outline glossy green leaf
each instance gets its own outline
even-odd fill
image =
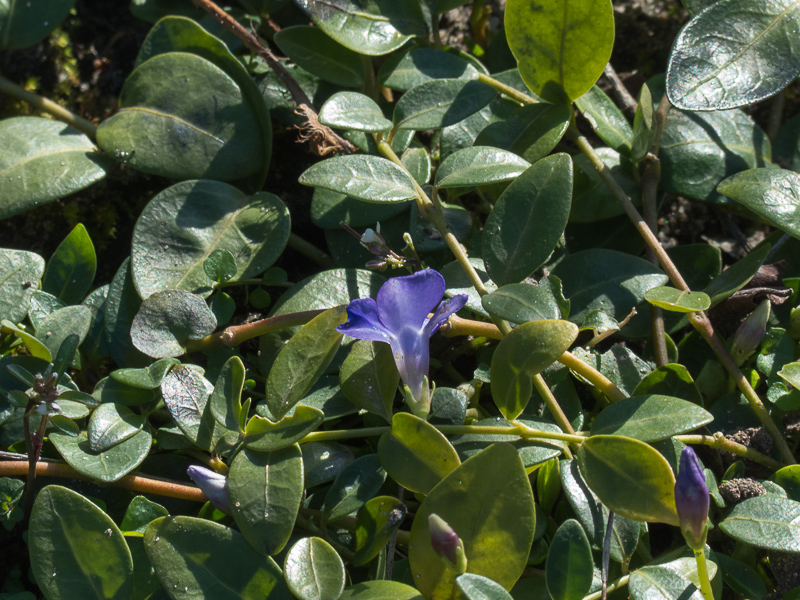
[[[630,596],[632,600],[673,600],[678,597],[684,600],[700,600],[704,598],[700,590],[685,577],[664,566],[646,566],[633,572],[630,577],[629,584]]]
[[[37,254],[20,250],[0,249],[0,319],[5,319],[14,323],[19,323],[26,315],[32,299],[45,268],[44,259]]]
[[[244,421],[248,415],[242,415],[242,402],[241,397],[246,375],[244,364],[239,356],[231,356],[222,367],[216,381],[214,390],[209,398],[209,404],[212,414],[219,424],[231,430],[243,430]]]
[[[344,194],[356,199],[371,202],[402,202],[416,197],[413,180],[406,171],[385,158],[366,155],[346,155],[332,158],[317,163],[305,171],[299,178],[299,183],[315,187],[320,187]]]
[[[141,305],[141,299],[136,291],[130,271],[130,259],[126,258],[116,273],[110,285],[106,303],[104,322],[105,335],[113,358],[120,367],[142,367],[151,363],[152,359],[134,347],[130,335],[131,324]]]
[[[568,105],[539,103],[520,107],[506,119],[490,123],[478,133],[474,144],[500,148],[513,152],[533,164],[548,155],[556,146],[565,134],[571,119],[572,113]]]
[[[57,310],[68,305],[53,295],[41,290],[36,290],[33,294],[28,311],[28,316],[31,323],[35,328],[39,326],[44,319]]]
[[[52,31],[57,28],[68,15],[73,8],[75,0],[56,0],[40,5],[32,5],[25,2],[17,2],[13,1],[3,3],[0,9],[0,48],[7,50],[25,48],[34,45],[42,40]]]
[[[562,280],[564,295],[571,301],[570,320],[580,324],[591,311],[600,310],[620,321],[627,317],[633,307],[643,299],[647,290],[667,283],[667,276],[656,267],[641,258],[608,249],[597,249],[589,251],[584,251],[569,255],[553,269],[552,274]]]
[[[47,264],[42,283],[42,289],[68,304],[76,304],[81,302],[93,283],[97,265],[97,261],[94,247],[88,233],[82,224],[78,224],[60,244]]]
[[[409,413],[397,413],[392,419],[392,432],[383,435],[378,444],[378,455],[383,466],[391,477],[399,484],[413,491],[426,494],[446,476],[461,464],[456,451],[444,435],[427,422]]]
[[[357,459],[348,465],[339,473],[326,494],[323,514],[326,521],[334,521],[358,510],[379,491],[386,478],[386,472],[381,465],[381,461],[376,454],[368,454]]]
[[[99,403],[115,403],[129,406],[133,406],[147,403],[156,400],[157,395],[153,390],[134,387],[117,381],[109,377],[99,380],[92,393],[92,397]]]
[[[221,249],[216,249],[211,252],[203,262],[203,268],[207,277],[217,284],[228,281],[236,275],[236,261],[233,255],[229,250]]]
[[[631,125],[620,110],[614,103],[598,86],[594,85],[591,89],[575,100],[575,104],[584,116],[588,120],[597,136],[610,147],[620,153],[626,155],[630,153],[634,134]]]
[[[652,394],[641,396],[633,396],[614,403],[602,410],[592,423],[591,435],[615,435],[633,438],[645,442],[654,442],[694,430],[713,421],[713,415],[702,408],[691,402],[668,396]]]
[[[266,387],[266,403],[273,416],[280,419],[305,396],[330,363],[339,347],[343,336],[334,328],[346,320],[346,313],[344,307],[337,307],[328,310],[305,325],[291,338],[278,355],[268,377]]]
[[[106,339],[104,326],[106,303],[109,288],[108,284],[95,289],[83,300],[82,304],[91,311],[92,318],[90,328],[86,338],[81,346],[81,350],[86,356],[90,363],[97,363],[106,357],[110,355],[110,349]]]
[[[18,327],[13,323],[7,320],[2,320],[0,323],[0,332],[7,335],[12,334],[23,342],[31,355],[36,358],[49,362],[52,360],[52,354],[48,348],[32,334]]]
[[[771,148],[769,140],[764,132],[750,117],[740,110],[697,113],[671,110],[665,122],[659,155],[662,165],[661,185],[667,190],[696,199],[717,202],[723,199],[714,191],[721,180],[743,170],[766,166],[771,159]]]
[[[568,519],[561,524],[555,533],[547,554],[546,571],[546,580],[547,588],[553,600],[580,600],[587,594],[591,586],[594,565],[589,541],[581,525],[573,519]]]
[[[365,297],[375,297],[379,289],[387,279],[378,273],[361,269],[331,269],[306,278],[300,281],[285,294],[276,303],[271,312],[271,316],[309,310],[325,309],[338,305],[347,304],[353,299]]]
[[[126,81],[119,100],[120,110],[98,128],[98,144],[107,152],[138,170],[177,179],[214,179],[224,181],[235,181],[259,172],[267,159],[267,148],[258,118],[239,85],[220,67],[200,56],[183,52],[171,52],[154,56],[137,67]]]
[[[358,340],[352,347],[350,353],[343,363],[340,372],[339,377],[342,393],[357,407],[380,416],[388,422],[392,420],[392,407],[397,391],[400,376],[394,361],[392,350],[387,343]]]
[[[530,167],[530,163],[513,153],[495,148],[479,146],[461,149],[451,154],[441,163],[436,173],[436,186],[441,189],[455,187],[468,187],[486,185],[493,183],[515,179]]]
[[[616,216],[624,214],[624,210],[614,195],[602,179],[595,168],[583,154],[573,155],[574,171],[574,181],[573,196],[570,217],[570,223],[593,223],[606,220]],[[638,186],[629,175],[629,171],[626,167],[627,160],[615,151],[609,148],[600,148],[595,152],[607,170],[613,177],[626,194],[638,205],[641,194]]]
[[[213,390],[213,386],[203,376],[201,370],[193,365],[174,365],[165,376],[160,387],[164,403],[175,422],[188,439],[200,447],[209,450],[213,449],[219,439],[226,431],[214,418],[208,402],[209,397]]]
[[[521,0],[510,0],[507,4],[505,14],[505,29],[509,46],[517,60],[521,75],[527,86],[537,95],[552,103],[568,103],[580,97],[592,87],[603,72],[610,58],[614,39],[614,14],[610,0],[542,0],[536,4]]]
[[[293,529],[303,493],[303,461],[299,446],[295,445],[269,452],[258,452],[246,449],[236,455],[231,465],[228,480],[228,490],[233,516],[245,539],[262,554],[272,555],[280,551],[287,542]]]
[[[61,122],[43,118],[26,116],[3,119],[0,123],[0,136],[4,141],[0,159],[0,220],[64,197],[86,188],[105,177],[109,162],[98,150],[87,136]],[[2,17],[0,17],[0,35],[2,35]],[[38,15],[40,11],[38,7],[34,12]]]
[[[689,292],[666,286],[660,286],[649,290],[645,294],[645,298],[650,304],[668,311],[682,313],[686,313],[698,311],[705,311],[711,306],[711,298],[704,292]]]
[[[156,361],[147,367],[135,369],[131,368],[118,369],[110,373],[110,377],[114,380],[125,385],[147,390],[156,389],[161,385],[163,378],[171,366],[180,363],[179,359],[171,358],[165,358]]]
[[[721,553],[715,552],[712,555],[712,560],[720,567],[725,583],[739,595],[745,597],[749,597],[755,600],[762,600],[767,594],[766,584],[759,574],[752,566]]]
[[[752,279],[766,259],[770,250],[770,244],[764,244],[750,252],[743,258],[727,268],[705,287],[704,291],[711,299],[711,305],[714,306],[743,287]]]
[[[310,488],[334,479],[344,468],[354,460],[353,452],[347,447],[335,442],[310,442],[302,445],[304,477],[305,487]]]
[[[515,179],[499,198],[486,223],[483,238],[483,255],[489,276],[499,285],[519,282],[530,275],[545,262],[560,240],[569,216],[572,197],[572,162],[568,154],[560,153],[540,160]]]
[[[261,554],[251,547],[239,533],[227,527],[207,520],[184,516],[160,518],[150,524],[145,533],[144,542],[147,554],[164,588],[170,590],[170,597],[176,600],[190,600],[203,597],[212,597],[218,600],[262,600],[267,597],[271,600],[290,600],[292,596],[285,583],[280,569],[272,559]]]
[[[60,431],[72,437],[77,437],[80,432],[80,427],[70,418],[63,414],[51,415],[49,422]]]
[[[432,165],[429,153],[425,147],[417,146],[412,146],[405,150],[400,158],[404,166],[419,185],[426,185],[430,179],[432,172]]]
[[[97,452],[105,451],[137,434],[145,426],[145,417],[135,413],[125,406],[109,403],[98,406],[92,414],[87,429],[89,444],[92,451]]]
[[[796,501],[800,501],[800,465],[791,465],[782,468],[775,472],[769,479],[781,486],[786,492],[789,498]]]
[[[533,494],[524,468],[516,450],[508,444],[501,443],[490,446],[466,461],[432,489],[418,509],[411,531],[409,554],[410,565],[416,586],[428,598],[436,597],[449,598],[454,591],[456,574],[448,569],[432,549],[427,517],[434,512],[450,525],[462,540],[468,562],[467,572],[484,575],[508,590],[513,586],[524,570],[533,539],[535,520]]]
[[[673,363],[661,366],[644,377],[632,392],[633,397],[650,394],[657,394],[681,398],[699,406],[703,406],[703,398],[698,388],[687,369],[682,365]]]
[[[339,229],[339,223],[343,222],[354,228],[367,227],[375,228],[376,223],[385,221],[408,210],[411,202],[383,203],[379,204],[355,199],[343,194],[320,187],[314,190],[311,206],[311,218],[316,226],[328,229]]]
[[[505,418],[509,420],[514,419],[521,414],[530,399],[533,389],[532,377],[542,372],[568,349],[577,336],[578,328],[571,322],[560,320],[541,320],[527,323],[516,328],[501,341],[493,356],[491,366],[491,390],[494,401]]]
[[[102,452],[94,452],[87,435],[84,431],[75,438],[58,430],[49,434],[49,438],[66,462],[78,472],[89,477],[106,483],[115,481],[132,471],[144,461],[150,450],[152,443],[152,435],[148,429],[143,429],[130,438]]]
[[[492,101],[496,95],[494,88],[477,81],[458,79],[447,79],[424,82],[407,91],[395,105],[393,120],[396,128],[417,130],[440,129],[459,122],[480,110]]]
[[[213,332],[217,324],[214,314],[200,296],[187,291],[171,289],[157,292],[147,297],[143,302],[133,321],[130,334],[135,347],[142,352],[154,358],[176,357],[184,354],[186,345],[191,341],[199,340]]]
[[[334,128],[370,132],[382,132],[390,130],[392,126],[392,122],[384,117],[380,107],[369,97],[356,92],[338,92],[325,102],[318,114],[319,122]]]
[[[800,237],[800,227],[798,220],[800,205],[800,175],[788,170],[764,168],[758,168],[735,174],[721,182],[717,188],[719,192],[738,202],[774,226],[796,237]]]
[[[639,162],[647,155],[655,139],[656,133],[655,110],[650,92],[646,83],[641,89],[634,119],[634,128],[632,145],[630,158],[632,162]]]
[[[512,600],[512,596],[501,586],[490,579],[477,574],[469,573],[465,573],[456,577],[456,585],[463,595],[469,600]]]
[[[424,82],[439,79],[475,79],[479,76],[476,66],[464,58],[453,53],[431,48],[414,48],[407,52],[391,56],[381,65],[378,77],[379,82],[384,86],[393,90],[404,92]]]
[[[675,477],[666,459],[652,447],[640,441],[617,436],[602,435],[589,438],[578,450],[577,457],[581,474],[590,488],[610,510],[632,520],[662,522],[677,526],[679,523],[675,507],[674,494]]]
[[[346,588],[340,597],[340,600],[423,600],[424,597],[413,587],[406,584],[395,581],[385,581],[375,580],[357,584]]]
[[[309,537],[299,540],[287,553],[284,563],[284,578],[291,592],[300,600],[337,600],[343,591],[345,583],[345,569],[342,560],[334,548],[326,541],[317,537]]]
[[[42,321],[36,331],[36,336],[50,351],[51,355],[55,357],[63,342],[71,335],[77,335],[79,344],[85,340],[91,325],[92,313],[87,307],[80,305],[75,305],[56,310]]]
[[[120,528],[127,537],[133,536],[138,537],[142,537],[148,524],[157,518],[170,515],[164,507],[157,503],[151,501],[143,496],[140,495],[133,498],[127,508],[121,523]]]
[[[415,3],[395,2],[391,0],[368,0],[364,2],[353,0],[338,0],[334,3],[318,0],[303,0],[302,7],[312,17],[314,24],[339,43],[361,54],[376,56],[386,54],[401,47],[413,35],[428,35],[419,5]]]
[[[29,535],[31,566],[36,581],[49,600],[70,600],[76,598],[107,600],[129,600],[133,585],[133,562],[123,535],[112,519],[94,504],[76,492],[60,486],[49,485],[38,494],[31,514]]]
[[[245,279],[257,276],[274,263],[284,250],[290,231],[289,209],[278,197],[263,191],[249,197],[230,185],[217,181],[202,180],[182,182],[165,189],[151,200],[142,212],[136,224],[133,236],[132,274],[139,295],[143,298],[167,289],[177,289],[193,292],[205,297],[211,293],[214,283],[207,274],[204,267],[205,262],[215,250],[227,250],[235,257],[236,265],[235,279]]]
[[[570,460],[562,463],[560,470],[562,489],[578,520],[586,531],[594,549],[603,549],[608,524],[609,510],[600,501],[594,493],[587,485],[580,473],[577,460]],[[630,559],[638,545],[640,534],[640,523],[615,514],[612,525],[612,534],[610,544],[610,558],[618,562],[624,562]]]
[[[761,548],[794,553],[800,552],[800,502],[793,500],[771,496],[760,496],[745,500],[734,507],[724,520],[719,523],[719,528],[725,533],[736,540]]]
[[[320,409],[300,404],[295,406],[291,414],[274,423],[270,420],[254,414],[247,423],[244,442],[246,447],[258,451],[267,451],[276,450],[294,444],[313,431],[324,421],[325,415]]]
[[[491,293],[482,297],[482,306],[491,314],[505,320],[520,324],[536,320],[543,320],[558,319],[561,315],[557,304],[547,284],[514,283],[503,286]]]
[[[795,33],[800,26],[800,4],[794,0],[781,0],[753,5],[746,0],[726,0],[715,4],[695,17],[679,34],[673,45],[667,71],[666,90],[671,103],[681,109],[710,111],[727,109],[752,104],[777,93],[789,84],[800,72],[800,61],[796,57],[800,49]]]
[[[358,53],[335,41],[319,28],[301,25],[283,28],[274,35],[274,42],[286,56],[290,58],[295,64],[325,81],[347,87],[360,87],[364,79],[364,65]]]
[[[356,545],[356,552],[352,562],[357,566],[367,563],[380,553],[395,533],[407,514],[406,506],[398,499],[390,496],[378,496],[369,500],[360,508],[358,513],[355,533]]]

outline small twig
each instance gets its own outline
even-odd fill
[[[629,92],[614,68],[609,62],[605,68],[604,73],[611,85],[614,93],[618,101],[622,104],[625,111],[631,114],[635,113],[638,105],[637,101]]]
[[[300,128],[303,132],[301,139],[309,141],[312,151],[317,155],[322,156],[334,152],[358,153],[357,147],[337,134],[330,128],[319,123],[316,112],[311,101],[299,85],[282,65],[269,48],[264,45],[260,40],[210,0],[192,0],[194,4],[212,16],[224,27],[233,33],[251,50],[264,60],[275,73],[290,93],[296,106],[296,111],[307,120],[306,124]]]
[[[643,215],[647,224],[656,236],[658,231],[657,222],[657,193],[661,170],[660,161],[654,154],[648,153],[642,161],[644,171],[641,178]],[[656,366],[660,368],[669,362],[667,350],[663,308],[655,306],[649,306],[650,313],[653,348],[655,356]],[[647,247],[646,255],[648,260],[656,266],[660,265],[658,259],[653,251]]]

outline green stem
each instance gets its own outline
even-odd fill
[[[694,550],[694,555],[696,560],[698,576],[700,583],[701,591],[705,600],[714,600],[714,598],[708,575],[704,550],[703,548]]]
[[[376,101],[378,100],[378,86],[376,85],[375,68],[371,57],[360,53],[360,57],[364,72],[364,77],[363,88],[364,94]]]
[[[753,461],[774,471],[786,466],[754,449],[732,441],[724,437],[720,431],[711,436],[707,435],[680,435],[674,436],[674,439],[686,444],[702,444],[719,450],[723,450]]]
[[[592,385],[598,389],[613,403],[625,399],[627,396],[610,380],[601,373],[568,351],[567,351],[557,360],[585,379],[592,383]]]
[[[533,104],[537,103],[537,100],[530,96],[487,75],[480,73],[477,80],[491,86],[499,92],[516,101],[522,104]]]
[[[584,136],[581,135],[575,126],[571,124],[567,133],[595,168],[600,176],[615,196],[655,256],[675,287],[683,291],[691,291],[680,273],[627,195],[619,185]],[[745,397],[763,426],[772,437],[785,462],[791,465],[795,463],[791,450],[758,396],[714,331],[710,322],[703,311],[688,313],[689,320],[711,347]]]
[[[564,413],[555,397],[540,374],[536,374],[532,379],[534,387],[544,401],[553,418],[563,432],[574,435],[575,431]]]
[[[66,109],[48,99],[28,91],[4,77],[0,74],[0,92],[10,95],[26,102],[34,108],[39,111],[47,113],[55,118],[84,133],[94,140],[96,138],[97,128],[90,122],[78,116]]]
[[[325,269],[332,269],[336,267],[336,264],[332,257],[304,239],[291,232],[288,241],[288,246],[316,263]]]
[[[614,591],[627,585],[631,575],[625,575],[607,586],[606,589],[606,593],[610,593]],[[583,600],[599,600],[603,594],[602,590],[601,590],[584,597]]]

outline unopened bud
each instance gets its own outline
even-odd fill
[[[189,476],[208,498],[211,503],[219,510],[229,515],[231,514],[227,486],[227,477],[204,467],[194,466],[188,467],[187,472]]]
[[[462,541],[449,524],[434,513],[428,516],[429,529],[431,538],[431,544],[434,551],[445,563],[449,568],[458,574],[466,573],[467,561]]]
[[[682,532],[687,543],[693,550],[702,549],[705,544],[707,532],[707,521],[709,509],[709,492],[705,482],[705,477],[702,466],[692,448],[687,447],[682,450],[679,471],[674,490],[676,507]]]
[[[737,364],[737,366],[741,366],[755,351],[761,342],[766,332],[767,323],[770,315],[770,301],[766,298],[758,306],[752,314],[743,322],[735,333],[731,349],[731,353]]]

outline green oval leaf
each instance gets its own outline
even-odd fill
[[[176,600],[191,600],[204,597],[212,597],[216,600],[262,600],[268,596],[270,600],[291,600],[292,596],[285,583],[280,569],[272,559],[259,553],[249,545],[240,533],[221,525],[204,519],[182,516],[161,518],[152,522],[145,531],[144,542],[148,557],[163,587],[170,590],[170,597]]]
[[[302,184],[314,187],[320,187],[344,194],[355,199],[371,202],[401,202],[417,197],[413,180],[404,169],[384,158],[370,155],[347,155],[332,158],[317,163],[302,173],[298,181]]]
[[[133,590],[133,561],[125,539],[113,520],[94,504],[76,492],[59,486],[49,485],[38,494],[31,513],[29,533],[31,566],[36,581],[49,600],[71,600],[77,598],[105,600],[129,600]]]
[[[554,535],[548,551],[546,565],[546,583],[549,594],[553,600],[580,600],[587,594],[591,587],[594,567],[591,549],[587,536],[580,524],[576,520],[568,519],[561,524]]]
[[[56,356],[59,349],[66,339],[73,335],[77,335],[79,344],[85,340],[91,325],[92,313],[88,308],[82,305],[75,305],[59,309],[47,316],[37,327],[36,336],[48,349],[52,356]]]
[[[614,15],[611,0],[540,0],[535,4],[522,0],[508,0],[505,13],[505,29],[509,46],[518,62],[520,73],[527,86],[537,95],[551,103],[568,103],[580,97],[592,87],[603,72],[610,58],[614,39]]]
[[[30,47],[41,41],[52,31],[57,28],[69,14],[75,4],[75,0],[54,0],[41,5],[24,2],[4,2],[3,10],[0,16],[0,48],[6,50]]]
[[[509,444],[499,443],[491,446],[464,462],[431,490],[420,506],[412,526],[409,547],[409,561],[415,584],[426,598],[438,597],[449,598],[455,589],[455,575],[432,550],[427,517],[434,512],[450,525],[462,540],[468,562],[468,572],[481,574],[491,579],[507,590],[513,586],[524,570],[533,539],[535,524],[534,500],[528,477],[516,450]]]
[[[165,376],[160,386],[161,396],[170,414],[182,432],[195,444],[210,451],[214,447],[219,439],[227,430],[214,419],[208,400],[210,395],[213,391],[213,386],[203,376],[201,370],[193,365],[174,365]]]
[[[274,35],[274,42],[286,56],[290,58],[295,64],[323,80],[338,85],[357,88],[362,85],[364,78],[364,65],[358,53],[342,45],[330,37],[321,28],[300,25],[283,28]]]
[[[560,240],[569,217],[572,197],[572,161],[567,154],[561,153],[540,160],[515,179],[499,198],[486,223],[483,239],[483,255],[489,276],[499,285],[519,282],[530,275],[546,261]]]
[[[167,290],[154,293],[144,300],[133,321],[130,333],[134,346],[143,353],[154,358],[176,357],[184,354],[186,343],[195,340],[199,340],[213,332],[217,324],[214,314],[201,297],[187,291],[179,290]]]
[[[14,117],[0,120],[0,137],[5,141],[0,155],[0,220],[64,197],[86,188],[105,177],[109,162],[87,136],[61,122],[39,117]]]
[[[590,90],[575,100],[575,104],[590,124],[598,137],[616,152],[627,155],[631,151],[633,135],[633,129],[628,121],[616,105],[598,86],[594,85]]]
[[[536,320],[548,320],[557,319],[562,316],[548,280],[544,279],[537,285],[526,283],[516,283],[503,286],[495,291],[482,297],[482,305],[491,314],[505,320],[520,324]]]
[[[671,52],[667,74],[667,93],[672,104],[681,109],[709,111],[729,109],[754,103],[779,92],[800,74],[800,44],[795,36],[800,24],[800,4],[795,0],[778,0],[754,5],[747,0],[723,0],[714,4],[691,20],[682,30],[675,41]]]
[[[339,473],[326,494],[323,513],[324,517],[327,521],[334,521],[360,509],[364,504],[376,494],[383,484],[386,478],[386,471],[382,468],[380,460],[376,454],[368,454],[357,459],[348,465]]]
[[[407,52],[389,57],[381,66],[378,76],[379,83],[384,86],[393,90],[405,92],[418,85],[427,81],[445,79],[477,79],[478,73],[476,66],[464,58],[453,53],[431,48],[415,48]]]
[[[382,417],[389,423],[392,419],[392,407],[400,378],[391,349],[387,343],[358,340],[353,345],[350,353],[343,363],[340,370],[339,379],[342,392],[357,407]]]
[[[660,286],[649,290],[645,294],[645,299],[651,304],[671,312],[686,313],[698,311],[705,311],[711,306],[711,298],[704,292],[689,292],[666,286]]]
[[[19,323],[26,315],[45,268],[44,258],[35,253],[17,250],[0,249],[0,320],[4,319],[14,323]]]
[[[426,494],[446,476],[461,464],[456,451],[444,435],[427,422],[409,413],[397,413],[392,419],[392,432],[383,435],[378,444],[378,455],[383,466],[392,478],[401,485],[415,492]]]
[[[67,304],[76,304],[82,301],[93,283],[97,266],[97,260],[94,247],[88,233],[82,224],[78,224],[60,244],[47,264],[42,283],[42,289]]]
[[[55,431],[49,434],[49,438],[66,462],[78,472],[91,478],[108,483],[115,481],[132,471],[144,461],[150,450],[152,443],[152,436],[148,429],[143,429],[130,438],[104,451],[96,452],[92,450],[87,433],[83,432],[75,437],[59,431]]]
[[[379,496],[369,500],[360,508],[358,513],[355,533],[356,541],[356,552],[352,562],[356,566],[364,565],[370,561],[382,551],[398,529],[407,514],[406,506],[398,499],[390,496]]]
[[[235,279],[252,278],[266,270],[282,253],[289,238],[291,223],[288,208],[278,197],[263,191],[249,197],[230,185],[215,181],[203,180],[182,182],[165,189],[150,201],[138,219],[133,233],[132,275],[139,295],[143,298],[167,289],[178,289],[192,292],[204,297],[210,294],[215,283],[206,273],[205,262],[215,250],[228,250],[236,260]]]
[[[278,300],[271,312],[271,316],[275,316],[295,312],[324,309],[339,305],[347,304],[353,299],[367,297],[375,297],[379,289],[386,280],[381,274],[361,269],[331,269],[306,278],[300,281]]]
[[[340,600],[423,600],[423,596],[414,588],[406,584],[394,581],[379,581],[379,580],[360,583],[346,588],[340,597]]]
[[[428,81],[415,86],[404,94],[395,106],[393,120],[396,128],[400,130],[407,129],[417,130],[440,129],[460,122],[489,104],[497,96],[494,88],[478,81],[458,79],[445,79]]]
[[[800,175],[789,170],[766,168],[757,168],[735,174],[721,182],[717,188],[719,192],[743,205],[774,226],[796,237],[800,237]]]
[[[242,414],[242,404],[241,397],[246,375],[246,371],[242,360],[237,356],[231,356],[222,367],[215,383],[214,390],[209,398],[209,406],[213,416],[219,424],[230,430],[236,431],[244,429],[244,424],[247,414]]]
[[[384,117],[380,107],[369,97],[356,92],[338,92],[325,102],[319,112],[318,116],[320,123],[336,128],[369,132],[382,132],[390,130],[392,126],[392,122]]]
[[[266,385],[266,403],[273,416],[280,419],[305,396],[330,363],[339,347],[343,336],[334,328],[346,320],[345,307],[341,306],[328,310],[315,318],[301,328],[279,352],[269,373]]]
[[[456,187],[466,187],[479,186],[514,179],[530,167],[530,163],[514,153],[495,148],[480,146],[474,146],[457,151],[448,156],[440,165],[436,173],[436,186],[441,189]]]
[[[773,496],[760,496],[745,500],[733,507],[727,518],[719,523],[719,528],[726,534],[739,541],[761,548],[794,553],[800,552],[800,502]]]
[[[246,447],[258,451],[267,451],[276,450],[293,444],[299,441],[309,433],[315,430],[325,419],[324,413],[316,408],[297,404],[291,414],[284,417],[279,421],[275,423],[267,419],[254,414],[247,423],[244,442]]]
[[[632,520],[662,522],[677,526],[679,522],[675,507],[674,492],[675,478],[669,464],[663,456],[650,446],[637,440],[616,436],[601,435],[591,437],[579,447],[577,457],[581,474],[591,489],[610,510]]]
[[[311,216],[313,223],[319,227],[327,229],[337,229],[342,221],[353,228],[366,227],[374,228],[376,223],[385,221],[408,210],[410,202],[386,203],[378,204],[351,198],[346,195],[320,187],[314,190],[311,206]]]
[[[560,320],[542,320],[527,323],[518,327],[502,339],[492,358],[491,369],[491,390],[494,401],[505,418],[510,421],[520,415],[530,399],[533,390],[532,377],[538,374],[555,361],[567,350],[578,335],[578,328],[571,322]]]
[[[603,409],[592,423],[591,435],[615,435],[633,438],[645,442],[654,442],[694,430],[713,421],[713,415],[692,402],[668,396],[651,394],[626,398]]]
[[[465,596],[469,600],[513,600],[511,595],[501,586],[490,579],[477,574],[465,573],[456,577],[456,583],[458,588]]]
[[[280,551],[288,540],[293,528],[303,494],[303,459],[298,445],[269,452],[257,452],[247,449],[237,454],[231,465],[228,480],[228,492],[233,516],[245,539],[262,554],[272,555]]]
[[[685,577],[664,566],[646,566],[633,572],[630,577],[629,584],[631,600],[673,600],[678,597],[684,600],[703,600],[704,597],[700,590]]]
[[[259,172],[268,160],[269,143],[265,141],[260,120],[238,83],[218,65],[200,56],[183,52],[168,52],[154,56],[137,67],[125,82],[119,100],[120,111],[100,125],[97,135],[98,143],[103,150],[139,170],[179,180],[204,178],[225,181],[236,181]]]
[[[89,421],[87,432],[90,448],[95,452],[102,452],[136,435],[145,426],[145,417],[134,413],[124,405],[110,404],[102,404],[95,409]]]
[[[336,600],[341,596],[345,582],[345,567],[339,555],[329,543],[319,537],[308,537],[297,542],[287,553],[284,564],[284,578],[291,592],[300,600]]]

